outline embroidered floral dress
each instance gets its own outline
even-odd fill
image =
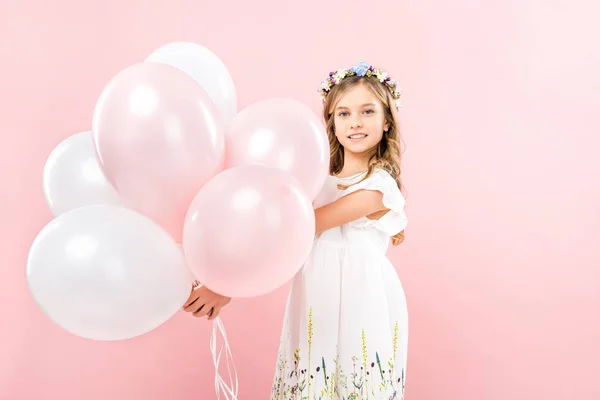
[[[315,202],[316,208],[329,203],[340,197],[361,189],[383,192],[383,203],[391,210],[377,221],[364,217],[345,225],[325,231],[316,237],[310,254],[303,268],[294,278],[287,303],[282,331],[275,376],[270,400],[315,400],[319,399],[354,400],[403,400],[406,373],[408,322],[407,305],[402,285],[394,268],[386,256],[391,237],[404,229],[407,223],[404,207],[405,201],[394,180],[386,171],[376,170],[370,177],[344,190],[338,189],[337,184],[349,185],[358,182],[364,175],[345,178],[329,177]]]

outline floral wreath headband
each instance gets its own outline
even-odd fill
[[[330,72],[328,78],[323,81],[318,91],[321,95],[323,103],[324,102],[332,87],[341,82],[344,78],[352,76],[365,76],[369,77],[373,76],[388,87],[391,92],[392,96],[395,100],[396,108],[400,110],[401,103],[400,99],[401,95],[401,90],[397,82],[389,77],[387,73],[365,62],[361,62],[350,69],[340,69],[336,71]]]

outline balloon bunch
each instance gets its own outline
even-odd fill
[[[213,52],[195,43],[170,43],[155,50],[145,61],[127,67],[111,79],[101,93],[93,113],[91,130],[68,137],[55,148],[46,161],[43,177],[44,195],[54,217],[38,234],[31,247],[27,263],[28,285],[38,305],[54,322],[75,335],[96,340],[121,340],[144,334],[169,320],[185,303],[195,278],[215,292],[232,297],[252,297],[265,294],[288,282],[300,269],[314,239],[314,216],[312,202],[328,175],[329,145],[323,125],[306,105],[290,99],[270,99],[254,103],[238,112],[235,85],[224,63]]]

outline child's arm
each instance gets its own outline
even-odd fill
[[[387,210],[383,203],[383,195],[380,191],[372,190],[359,190],[315,210],[316,228],[316,234],[318,234],[332,228],[354,221],[358,219],[375,213],[379,211]]]

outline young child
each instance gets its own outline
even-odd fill
[[[400,93],[396,83],[384,72],[365,63],[361,63],[348,70],[340,70],[330,74],[320,91],[324,99],[323,112],[330,143],[330,175],[315,202],[316,235],[312,250],[303,268],[294,278],[286,307],[271,400],[335,399],[340,400],[403,400],[406,374],[408,319],[405,295],[400,281],[386,254],[390,240],[396,245],[403,241],[407,218],[404,212],[404,198],[401,192],[400,171],[401,146],[397,115]],[[196,316],[214,319],[228,302],[228,298],[202,287],[192,292],[184,308]]]
[[[403,399],[406,373],[408,323],[407,306],[403,288],[394,268],[386,256],[389,243],[398,244],[404,239],[403,232],[407,224],[400,178],[400,137],[397,117],[400,95],[397,85],[386,73],[365,63],[361,63],[349,69],[331,73],[320,90],[324,100],[323,112],[330,143],[330,176],[315,202],[316,228],[317,233],[311,253],[302,269],[294,278],[286,307],[271,400],[331,399],[360,400]]]

